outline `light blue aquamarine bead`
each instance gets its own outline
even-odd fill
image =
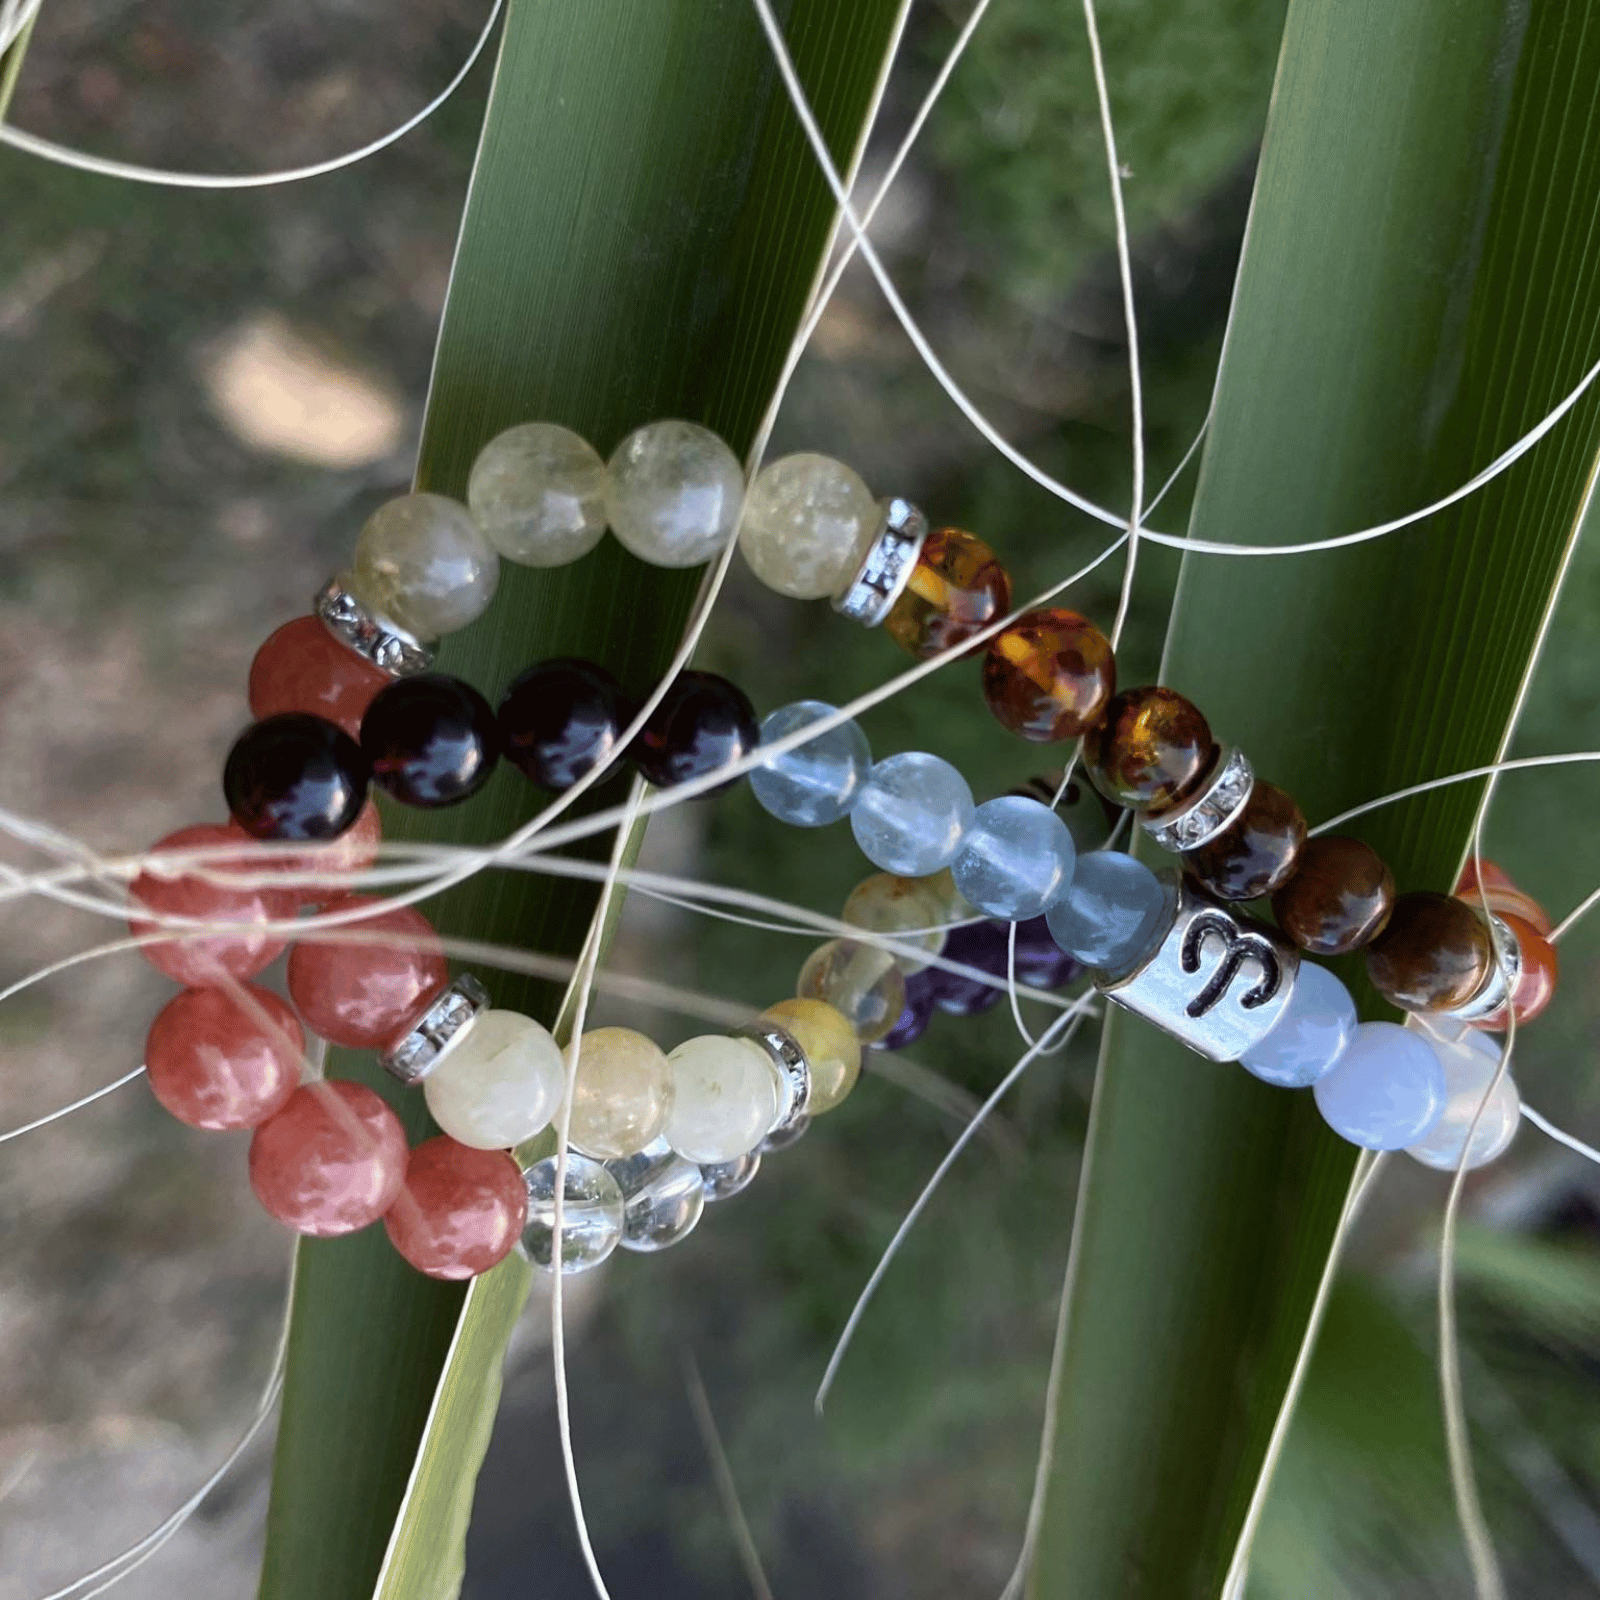
[[[1071,882],[1077,853],[1067,825],[1045,804],[1023,796],[1007,795],[979,804],[950,868],[956,886],[971,904],[991,916],[1018,922],[1039,916]]]
[[[874,764],[850,814],[851,827],[862,851],[879,869],[909,877],[931,876],[952,863],[976,809],[968,783],[950,763],[926,752],[905,752]]]
[[[1085,965],[1112,973],[1131,965],[1153,941],[1166,907],[1166,891],[1150,869],[1123,852],[1103,850],[1079,856],[1070,883],[1046,911],[1048,929],[1062,950]]]
[[[1358,1019],[1354,1002],[1343,983],[1324,967],[1302,960],[1288,1004],[1265,1038],[1239,1059],[1250,1073],[1276,1086],[1292,1088],[1313,1085],[1335,1066],[1357,1031]]]
[[[849,813],[871,768],[869,741],[854,720],[844,723],[795,748],[768,758],[748,775],[756,800],[772,815],[795,826],[812,827],[833,823]],[[761,722],[761,744],[769,744],[833,714],[837,708],[820,701],[801,701],[776,709]]]
[[[1445,1074],[1437,1055],[1419,1035],[1391,1022],[1360,1023],[1338,1064],[1312,1087],[1321,1114],[1335,1132],[1358,1146],[1379,1150],[1402,1149],[1421,1140],[1441,1117],[1448,1097]]]

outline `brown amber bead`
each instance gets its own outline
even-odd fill
[[[1306,835],[1306,823],[1298,806],[1286,792],[1268,783],[1256,782],[1240,814],[1219,835],[1201,847],[1183,854],[1183,865],[1208,890],[1225,901],[1247,901],[1269,894],[1289,878]]]
[[[1379,854],[1360,840],[1346,836],[1324,836],[1307,841],[1300,850],[1293,875],[1273,894],[1273,911],[1280,928],[1300,948],[1312,954],[1327,956],[1346,954],[1370,942],[1384,928],[1396,900],[1393,876]]]
[[[1111,646],[1103,634],[1083,617],[1066,609],[1048,608],[1028,612],[991,641],[984,663],[983,688],[990,711],[1007,729],[1033,742],[1047,742],[1078,737],[1099,720],[1115,688],[1115,665]]]
[[[916,658],[926,659],[962,643],[1006,613],[1010,606],[1011,588],[1009,576],[990,548],[975,536],[957,528],[943,528],[929,533],[905,589],[893,604],[883,624],[886,633]]]
[[[1101,793],[1116,804],[1156,816],[1190,797],[1211,768],[1216,748],[1206,719],[1191,702],[1168,688],[1144,687],[1121,692],[1108,704],[1102,720],[1088,732],[1083,753],[1092,780]]]
[[[1367,971],[1372,982],[1384,997],[1403,1009],[1413,1011],[1449,1011],[1467,1002],[1482,989],[1495,959],[1489,928],[1477,912],[1460,900],[1435,892],[1412,892],[1397,897],[1386,929],[1367,947]]]

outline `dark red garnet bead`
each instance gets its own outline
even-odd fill
[[[467,799],[487,782],[499,757],[500,737],[494,713],[482,695],[467,683],[443,674],[423,674],[398,680],[380,691],[367,709],[361,725],[361,747],[371,763],[373,780],[397,800],[420,808],[441,808]]]
[[[507,689],[497,713],[504,754],[530,781],[551,790],[563,791],[614,755],[621,736],[636,712],[632,702],[610,672],[595,663],[575,658],[551,658],[522,672]]]
[[[246,832],[259,839],[326,840],[339,836],[355,822],[367,799],[370,777],[369,764],[359,745],[335,724],[308,713],[287,713],[262,719],[246,730],[233,745],[224,768],[223,790],[232,816]]]
[[[686,670],[675,680],[635,741],[631,753],[643,777],[659,787],[675,785],[716,770],[755,750],[759,742],[759,726],[751,702],[737,686],[717,674]]]

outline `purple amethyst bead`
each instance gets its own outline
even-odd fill
[[[974,967],[1003,981],[1007,973],[1009,924],[986,921],[961,926],[950,930],[941,955],[946,959]],[[1000,1001],[1004,989],[937,968],[928,968],[926,974],[932,983],[934,1004],[941,1010],[957,1015],[972,1015],[985,1011]]]
[[[1065,987],[1082,971],[1080,964],[1060,949],[1049,930],[1046,917],[1042,915],[1016,924],[1016,973],[1018,982],[1034,988],[1053,991]]]
[[[937,975],[929,969],[907,976],[905,985],[906,999],[901,1015],[890,1032],[881,1039],[874,1042],[871,1048],[890,1050],[899,1050],[914,1042],[923,1034],[932,1016],[935,1002],[933,980]]]

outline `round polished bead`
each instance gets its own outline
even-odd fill
[[[885,934],[914,949],[926,952],[926,956],[891,952],[893,960],[907,976],[925,969],[929,958],[943,950],[947,934],[941,924],[949,920],[940,883],[930,877],[907,877],[891,873],[876,873],[856,885],[844,903],[839,920],[869,932]]]
[[[607,1161],[634,1155],[660,1136],[672,1104],[673,1078],[665,1053],[645,1035],[625,1028],[610,1027],[588,1031],[581,1036],[569,1127],[569,1141],[585,1153]]]
[[[370,761],[374,781],[392,797],[408,805],[431,809],[456,804],[477,792],[490,778],[499,752],[499,734],[494,712],[476,689],[461,680],[442,674],[424,674],[397,680],[376,697],[362,722],[361,749]]]
[[[1396,890],[1392,874],[1378,853],[1362,841],[1348,836],[1328,835],[1306,840],[1299,850],[1292,875],[1273,893],[1272,910],[1281,930],[1303,950],[1325,956],[1346,954],[1370,942],[1383,928],[1393,908]]]
[[[388,501],[370,516],[358,535],[349,583],[357,599],[420,641],[428,642],[467,626],[487,610],[499,581],[499,556],[463,505],[442,495],[417,492]]]
[[[1092,728],[1085,739],[1084,758],[1092,781],[1109,800],[1152,817],[1183,802],[1196,790],[1212,767],[1216,746],[1205,718],[1188,700],[1170,689],[1144,686],[1117,694],[1106,706],[1103,719]]]
[[[350,828],[331,841],[286,854],[274,852],[263,863],[278,868],[292,882],[281,892],[285,915],[292,916],[302,908],[326,906],[348,894],[354,879],[372,867],[378,859],[382,842],[382,822],[375,800],[369,800]],[[250,837],[240,828],[238,834],[241,839]]]
[[[1302,961],[1288,1004],[1263,1039],[1239,1058],[1242,1065],[1256,1077],[1280,1087],[1303,1087],[1313,1084],[1335,1067],[1359,1026],[1355,1004],[1344,984],[1324,967]]]
[[[1453,893],[1471,905],[1478,906],[1486,899],[1491,912],[1503,917],[1513,915],[1532,925],[1541,936],[1548,937],[1553,926],[1549,915],[1539,903],[1516,886],[1509,876],[1491,860],[1482,859],[1480,876],[1477,859],[1469,856]]]
[[[853,719],[787,751],[769,756],[749,774],[751,789],[761,807],[780,820],[803,827],[827,826],[848,814],[871,766],[868,739]],[[833,714],[836,708],[821,701],[802,701],[773,710],[760,724],[759,741],[765,746]]]
[[[1050,931],[1047,916],[1041,916],[1016,922],[1014,940],[1014,965],[1018,982],[1038,989],[1053,990],[1064,987],[1080,974],[1080,964],[1060,948]]]
[[[647,720],[630,751],[643,777],[660,788],[670,786],[714,771],[750,753],[760,742],[760,731],[751,702],[737,686],[718,674],[687,670],[678,676]]]
[[[1010,970],[1009,933],[1007,925],[982,920],[951,929],[942,954],[945,959],[993,976],[998,981],[990,983],[942,968],[930,968],[921,976],[928,981],[934,1006],[947,1013],[960,1016],[980,1014],[1001,1002]]]
[[[521,1171],[509,1153],[469,1148],[443,1135],[426,1141],[410,1152],[403,1188],[384,1218],[386,1232],[399,1254],[421,1272],[441,1280],[463,1280],[490,1270],[516,1246],[525,1224],[528,1198]]]
[[[1433,1050],[1415,1033],[1389,1022],[1359,1023],[1339,1062],[1312,1086],[1318,1109],[1333,1131],[1354,1144],[1376,1150],[1400,1150],[1422,1139],[1440,1118],[1446,1102],[1445,1074]]]
[[[900,1016],[888,1033],[874,1042],[872,1049],[898,1051],[917,1041],[925,1032],[935,1010],[935,997],[939,989],[934,972],[924,971],[909,975],[906,981],[906,997]]]
[[[370,1089],[350,1081],[329,1079],[300,1086],[277,1113],[256,1128],[249,1150],[249,1181],[264,1210],[300,1233],[324,1238],[354,1232],[379,1219],[395,1201],[404,1183],[408,1153],[404,1131],[394,1111]]]
[[[816,599],[833,594],[858,566],[865,545],[875,532],[879,513],[877,503],[862,479],[847,465],[819,454],[801,453],[780,458],[762,467],[748,488],[739,535],[740,550],[756,577],[771,590],[799,599]]]
[[[1046,912],[1049,928],[1061,949],[1086,966],[1112,973],[1131,967],[1151,945],[1162,922],[1167,898],[1163,884],[1147,866],[1121,851],[1099,850],[1079,857],[1070,885]]]
[[[904,590],[894,603],[883,623],[885,632],[912,655],[924,660],[960,645],[1004,615],[1010,606],[1011,588],[1008,573],[985,543],[964,530],[948,527],[929,532]]]
[[[197,1128],[225,1130],[253,1127],[279,1111],[298,1086],[304,1041],[303,1031],[291,1008],[275,994],[247,983],[240,996],[221,988],[188,988],[167,1003],[155,1019],[146,1041],[145,1064],[150,1088],[164,1108],[181,1121]]]
[[[1426,1136],[1407,1147],[1407,1153],[1427,1166],[1449,1171],[1457,1170],[1475,1120],[1467,1166],[1470,1171],[1487,1164],[1503,1153],[1515,1136],[1521,1117],[1520,1096],[1508,1070],[1496,1080],[1501,1057],[1500,1044],[1477,1032],[1468,1032],[1452,1042],[1425,1035],[1443,1070],[1447,1097],[1443,1113]]]
[[[1043,742],[1077,738],[1100,719],[1115,688],[1115,664],[1109,640],[1086,619],[1066,609],[1049,608],[1027,612],[990,642],[982,670],[984,695],[990,711],[1004,726],[1027,740]]]
[[[763,1011],[761,1019],[777,1024],[797,1042],[806,1057],[811,1082],[805,1112],[814,1117],[837,1107],[849,1095],[858,1081],[861,1065],[861,1044],[848,1019],[835,1007],[817,999],[797,998],[779,1002]]]
[[[1384,931],[1367,946],[1367,972],[1373,984],[1391,1003],[1409,1011],[1447,1011],[1467,1002],[1481,990],[1494,965],[1494,949],[1488,926],[1476,910],[1451,896],[1422,890],[1398,896]]]
[[[247,833],[259,839],[296,840],[325,840],[337,837],[353,824],[366,803],[370,778],[369,764],[360,747],[336,725],[306,713],[287,713],[256,722],[235,741],[224,766],[223,789],[232,816]]]
[[[286,980],[291,998],[310,1029],[332,1044],[359,1049],[385,1049],[402,1037],[448,981],[448,965],[434,929],[415,908],[399,907],[301,938],[290,952]],[[363,907],[377,908],[381,902],[369,896],[351,896],[338,905],[341,914]]]
[[[891,956],[874,946],[853,940],[832,940],[816,949],[803,965],[797,983],[797,997],[823,1001],[841,1013],[861,1043],[868,1044],[886,1035],[894,1026],[904,1008],[905,978]]]
[[[564,1275],[596,1267],[612,1254],[621,1240],[625,1213],[622,1194],[613,1176],[601,1163],[569,1150],[561,1184],[561,1233],[560,1266]],[[527,1216],[521,1243],[532,1264],[549,1271],[555,1260],[557,1159],[553,1156],[537,1162],[523,1173],[527,1197]]]
[[[375,695],[391,681],[388,675],[336,639],[317,616],[303,616],[283,625],[267,638],[254,657],[249,673],[248,696],[252,716],[263,719],[286,713],[307,713],[333,723],[353,739],[358,739],[362,714]]]
[[[772,1127],[780,1110],[781,1096],[778,1072],[766,1051],[750,1040],[725,1036],[699,1036],[682,1043],[668,1055],[674,1078],[673,1103],[662,1135],[675,1151],[696,1163],[726,1162],[755,1149]]]
[[[850,814],[852,831],[863,853],[880,869],[906,876],[925,876],[951,865],[975,811],[971,790],[962,775],[946,760],[924,752],[905,752],[874,764]]]
[[[1247,901],[1270,894],[1290,879],[1306,835],[1306,821],[1292,797],[1275,785],[1257,781],[1239,814],[1219,833],[1200,848],[1182,853],[1183,866],[1208,890],[1222,900]]]
[[[1515,938],[1520,959],[1517,978],[1509,1007],[1520,1027],[1543,1013],[1554,997],[1559,976],[1559,959],[1556,947],[1531,923],[1514,913],[1499,914],[1499,919]],[[1502,1005],[1488,1016],[1472,1021],[1468,1026],[1489,1031],[1503,1031],[1508,1025],[1508,1008]]]
[[[1072,878],[1076,855],[1069,829],[1049,807],[1030,798],[1006,795],[978,805],[950,868],[957,887],[968,901],[990,916],[1017,922],[1040,915],[1062,893]]]
[[[589,553],[603,537],[606,524],[604,501],[606,466],[596,450],[579,435],[554,423],[536,422],[511,427],[491,439],[478,454],[468,479],[467,504],[480,530],[501,557],[521,565],[542,568],[563,566]]]
[[[533,782],[550,790],[564,790],[615,755],[622,734],[634,715],[635,707],[612,675],[599,665],[575,658],[553,658],[527,669],[512,682],[501,702],[497,716],[505,757]]]
[[[697,1226],[707,1201],[701,1166],[680,1156],[665,1139],[658,1139],[636,1154],[607,1163],[624,1197],[623,1248],[642,1253],[654,1252],[680,1242]]]
[[[761,1166],[760,1152],[751,1152],[728,1162],[701,1164],[700,1169],[706,1202],[710,1204],[731,1198],[747,1189],[758,1174]]]
[[[532,1019],[510,1010],[491,1009],[480,1014],[422,1082],[429,1111],[441,1128],[459,1142],[480,1150],[515,1147],[550,1124],[565,1094],[566,1076],[562,1051],[548,1030]]]
[[[733,452],[720,437],[700,425],[680,420],[663,420],[638,428],[619,444],[609,460],[605,496],[606,514],[615,537],[638,558],[658,567],[683,568],[700,565],[722,551],[734,533],[744,492],[743,472]]]

